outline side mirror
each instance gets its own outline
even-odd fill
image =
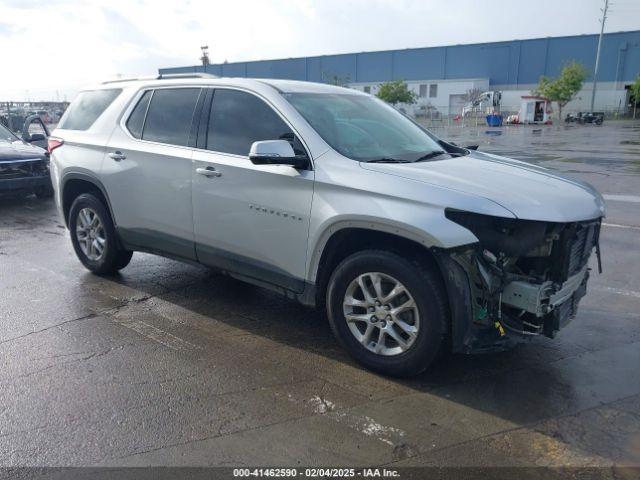
[[[290,143],[285,140],[269,140],[267,141],[257,141],[252,144],[249,154],[249,158],[253,164],[260,165],[288,165],[298,169],[306,168],[307,164],[307,159],[296,156]]]
[[[477,150],[479,146],[480,145],[471,145],[464,147],[469,150]]]
[[[46,139],[45,135],[40,133],[35,133],[28,136],[29,137],[25,140],[30,143],[38,141],[45,141]]]

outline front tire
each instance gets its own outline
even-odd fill
[[[340,342],[358,362],[370,369],[383,374],[403,377],[415,375],[425,370],[443,351],[448,330],[449,319],[445,292],[438,273],[434,268],[387,251],[368,250],[353,254],[340,263],[331,276],[327,291],[327,311],[332,330]]]
[[[127,266],[131,259],[133,252],[120,248],[112,219],[105,205],[96,197],[89,193],[79,195],[74,201],[69,212],[69,226],[73,247],[81,263],[90,271],[97,274],[112,274]]]

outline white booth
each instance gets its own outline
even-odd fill
[[[521,96],[521,105],[518,117],[518,123],[531,124],[552,124],[551,115],[552,113],[551,102],[546,98],[538,96]]]

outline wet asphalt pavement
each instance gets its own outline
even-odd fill
[[[359,368],[336,343],[325,320],[319,314],[262,289],[193,266],[139,253],[118,278],[99,278],[85,271],[74,255],[67,233],[57,216],[53,203],[31,197],[0,200],[0,466],[288,465],[589,466],[640,465],[640,123],[606,122],[604,126],[476,128],[433,129],[442,138],[561,170],[593,183],[610,201],[602,239],[604,274],[594,273],[576,319],[553,340],[542,337],[506,353],[447,357],[418,378],[400,381],[379,376]]]

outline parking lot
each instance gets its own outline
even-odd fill
[[[121,466],[361,465],[420,466],[573,466],[578,467],[640,465],[640,123],[608,121],[602,126],[524,126],[433,129],[445,139],[553,168],[594,184],[607,198],[608,212],[602,235],[603,275],[595,271],[577,317],[556,339],[538,338],[507,353],[446,357],[426,373],[409,381],[385,378],[359,368],[336,343],[322,315],[262,289],[216,274],[206,269],[138,253],[119,277],[101,278],[88,273],[77,260],[52,202],[29,197],[0,199],[0,465]]]

